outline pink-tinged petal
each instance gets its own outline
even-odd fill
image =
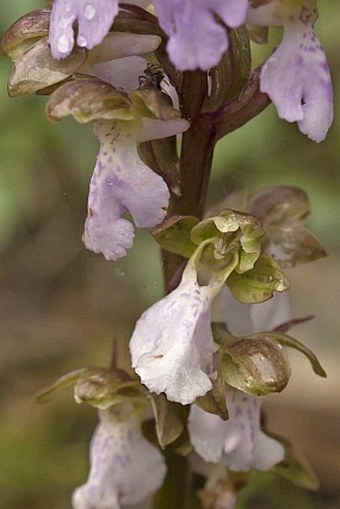
[[[199,287],[196,278],[196,274],[190,274],[186,271],[180,285],[174,291],[145,311],[137,323],[129,345],[132,358],[132,365],[150,391],[158,394],[164,392],[169,400],[187,404],[191,403],[199,396],[206,394],[212,386],[209,376],[212,369],[213,343],[210,321],[210,308],[215,292],[207,287]]]
[[[51,15],[49,42],[51,46],[51,50],[53,57],[57,59],[64,58],[70,54],[74,45],[74,30],[73,25],[75,21],[78,21],[78,26],[77,45],[90,49],[99,44],[103,39],[109,30],[118,11],[118,0],[54,0]]]
[[[218,64],[223,54],[228,49],[228,37],[226,28],[217,20],[217,16],[227,27],[234,28],[245,22],[248,5],[248,0],[156,0],[154,1],[160,24],[169,37],[167,48],[171,60],[179,70],[194,70],[198,68],[206,70]]]
[[[141,422],[133,414],[123,419],[112,410],[99,411],[100,421],[93,437],[90,449],[90,458],[91,468],[86,484],[76,489],[72,498],[73,509],[118,509],[122,506],[138,504],[159,489],[164,479],[166,470],[164,459],[160,452],[150,443],[145,439],[141,431]]]
[[[204,460],[218,463],[220,461],[234,471],[248,471],[254,468],[266,471],[284,458],[284,448],[280,443],[264,434],[260,428],[260,410],[261,400],[237,390],[229,388],[225,391],[229,416],[228,420],[224,421],[217,416],[204,411],[194,405],[191,409],[188,428],[191,442],[196,451]]]
[[[97,253],[102,253],[107,260],[116,260],[126,254],[126,250],[132,246],[134,234],[132,224],[122,217],[126,210],[130,212],[136,225],[140,227],[153,227],[161,222],[166,214],[169,198],[169,190],[161,177],[156,174],[142,162],[137,153],[137,146],[133,133],[121,130],[114,122],[97,122],[95,132],[101,144],[95,169],[91,180],[88,204],[88,212],[83,239],[87,248]]]

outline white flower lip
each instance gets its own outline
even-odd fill
[[[284,25],[284,34],[282,40],[278,47],[262,67],[260,88],[262,92],[267,93],[276,107],[279,117],[289,122],[297,122],[301,132],[317,143],[324,140],[333,120],[333,94],[331,78],[329,69],[324,51],[314,31],[314,24],[317,18],[316,0],[306,0],[305,2],[290,4],[285,0],[279,2],[273,1],[262,7],[249,10],[247,22],[267,26]]]
[[[158,394],[164,392],[169,400],[187,404],[192,403],[197,397],[206,394],[212,387],[211,381],[209,377],[212,371],[213,351],[213,341],[210,323],[210,309],[212,301],[216,293],[216,288],[200,287],[196,281],[197,274],[188,270],[184,274],[181,284],[170,294],[144,312],[138,321],[130,342],[130,349],[133,367],[149,390]]]
[[[132,413],[122,419],[116,415],[114,409],[99,411],[100,420],[92,440],[90,451],[91,469],[86,483],[74,491],[72,501],[73,509],[118,509],[122,506],[138,504],[156,491],[161,485],[164,479],[166,471],[165,461],[159,450],[145,439],[141,431],[141,419]]]
[[[197,453],[206,461],[217,463],[221,462],[234,471],[248,471],[254,468],[265,471],[284,459],[284,448],[279,442],[271,438],[260,430],[260,399],[246,394],[240,391],[229,388],[226,392],[227,403],[229,414],[229,419],[224,421],[216,415],[207,413],[195,405],[191,408],[188,428],[191,442]]]

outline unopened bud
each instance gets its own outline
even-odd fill
[[[287,356],[282,346],[273,340],[264,336],[260,339],[254,339],[250,337],[241,339],[223,350],[222,357],[222,362],[223,376],[226,383],[242,391],[252,395],[261,396],[274,392],[281,392],[286,386],[289,380],[291,371]]]

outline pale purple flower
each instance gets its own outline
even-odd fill
[[[130,344],[130,349],[133,367],[149,390],[158,394],[164,392],[169,400],[187,404],[192,403],[197,397],[205,394],[213,387],[209,377],[213,368],[213,341],[210,323],[210,310],[213,299],[216,293],[216,287],[199,286],[196,272],[188,265],[183,275],[181,283],[174,291],[145,311],[137,323]]]
[[[91,180],[88,204],[88,211],[83,238],[86,247],[94,252],[103,254],[107,260],[116,260],[126,254],[126,250],[133,246],[134,230],[131,222],[123,218],[124,213],[129,211],[137,227],[153,227],[161,222],[166,214],[170,193],[163,179],[142,162],[137,152],[137,136],[132,129],[123,128],[119,122],[103,121],[95,123],[95,133],[101,144],[95,169]],[[171,122],[160,121],[161,126],[157,121],[158,137],[162,135],[162,127],[164,136],[170,136]]]
[[[191,406],[188,428],[191,442],[195,450],[205,461],[224,464],[234,471],[248,471],[254,468],[265,471],[284,459],[284,448],[279,442],[262,432],[260,426],[260,411],[261,399],[231,388],[227,388],[226,393],[226,398],[229,415],[229,419],[225,422],[218,416],[204,411],[195,405]]]
[[[143,228],[151,228],[162,222],[166,215],[170,194],[167,186],[162,178],[145,165],[138,155],[137,144],[142,142],[169,137],[186,131],[189,127],[189,122],[181,118],[174,118],[166,120],[142,117],[136,108],[131,112],[132,120],[96,121],[95,126],[95,133],[100,143],[100,148],[90,185],[88,204],[88,213],[85,225],[83,240],[87,248],[97,253],[102,253],[107,260],[116,260],[124,256],[127,250],[133,246],[134,230],[132,223],[123,217],[126,212],[130,213],[136,226]],[[116,87],[123,86],[132,91],[138,84],[138,77],[147,64],[141,57],[131,56],[101,63],[92,66],[91,73],[105,80]],[[139,50],[158,42],[147,39],[138,43]],[[102,58],[107,54],[104,50]]]
[[[314,24],[317,18],[316,0],[307,0],[299,2],[291,2],[287,0],[274,0],[262,7],[249,10],[247,22],[263,26],[284,25],[284,34],[281,43],[264,65],[261,74],[261,91],[267,93],[275,105],[280,117],[290,122],[297,121],[300,131],[316,142],[323,141],[333,120],[333,95],[330,72],[324,51],[314,31]]]
[[[218,64],[223,54],[228,48],[228,38],[227,27],[232,28],[238,27],[245,22],[248,5],[248,0],[154,0],[160,24],[169,37],[167,49],[171,60],[178,70],[192,70],[199,69],[206,70]]]
[[[123,506],[138,504],[159,489],[165,477],[166,469],[164,459],[158,449],[146,440],[141,431],[141,419],[134,411],[130,412],[124,411],[121,415],[115,408],[99,411],[100,422],[97,427],[90,446],[90,460],[91,466],[89,475],[86,483],[74,491],[72,499],[73,509],[119,509]]]

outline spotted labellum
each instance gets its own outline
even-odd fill
[[[164,458],[156,447],[146,440],[142,433],[141,427],[142,419],[139,411],[131,409],[128,402],[108,409],[99,411],[99,423],[92,439],[90,451],[90,460],[91,466],[89,475],[86,483],[74,491],[72,499],[73,509],[119,509],[123,507],[138,504],[154,493],[161,485],[165,477],[166,469]]]
[[[210,313],[212,301],[216,294],[216,287],[199,286],[196,272],[189,266],[183,275],[180,285],[170,294],[147,310],[138,321],[130,342],[130,348],[133,366],[144,384],[148,387],[150,391],[159,394],[163,392],[167,395],[168,400],[175,401],[185,404],[192,403],[197,397],[206,394],[212,387],[209,376],[212,372],[213,362],[212,334],[210,324]]]
[[[325,54],[321,44],[314,30],[314,24],[317,19],[318,14],[315,0],[307,0],[303,2],[288,0],[273,0],[269,2],[257,2],[257,7],[249,10],[246,22],[261,26],[283,26],[284,32],[282,40],[277,48],[263,66],[261,74],[261,90],[269,95],[276,107],[280,117],[290,122],[297,122],[299,127],[300,131],[316,142],[323,141],[333,120],[333,93],[330,72]]]

